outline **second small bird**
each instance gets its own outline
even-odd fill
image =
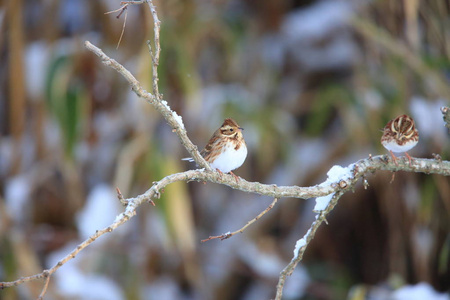
[[[402,115],[388,122],[384,129],[383,134],[381,140],[382,145],[388,150],[390,151],[393,160],[396,165],[398,165],[397,159],[393,152],[399,153],[404,151],[409,161],[410,166],[412,159],[407,152],[414,147],[415,147],[418,142],[419,138],[419,134],[415,126],[414,120],[410,116],[406,115]]]

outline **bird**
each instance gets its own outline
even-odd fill
[[[220,128],[216,130],[205,147],[200,153],[209,164],[221,174],[226,173],[230,173],[238,181],[238,177],[232,171],[240,167],[244,162],[247,156],[247,147],[242,133],[243,129],[239,126],[237,122],[231,118],[226,118]],[[191,158],[185,158],[182,160],[195,161]]]
[[[415,122],[409,115],[403,114],[388,122],[386,126],[384,127],[383,134],[381,138],[381,143],[390,153],[395,164],[398,166],[397,159],[393,152],[398,153],[404,152],[408,159],[411,167],[411,161],[412,159],[407,152],[416,146],[419,140],[419,133],[415,126]]]

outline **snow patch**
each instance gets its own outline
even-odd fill
[[[25,212],[25,208],[29,199],[31,191],[31,183],[29,177],[24,175],[20,175],[6,181],[5,188],[5,195],[6,207],[9,215],[16,221],[20,222],[26,218]]]
[[[314,209],[315,212],[318,212],[326,209],[326,208],[334,195],[334,193],[333,193],[326,196],[318,197],[315,199],[316,203]]]
[[[347,29],[348,20],[352,17],[353,13],[352,5],[344,1],[318,1],[313,4],[305,8],[296,10],[287,15],[281,27],[281,34],[287,49],[290,53],[303,72],[345,68],[353,65],[355,60],[359,55],[359,51],[353,39]]]
[[[430,300],[450,300],[450,298],[447,294],[441,293],[443,294],[437,292],[427,283],[422,282],[415,285],[409,285],[401,288],[395,291],[392,298],[394,300],[425,300],[423,299]]]
[[[122,292],[116,283],[110,279],[104,276],[89,274],[85,274],[75,267],[65,267],[60,269],[64,269],[64,274],[58,274],[57,281],[58,288],[63,291],[65,296],[74,297],[81,299],[110,300],[119,300],[124,299]]]
[[[255,272],[260,276],[264,277],[268,277],[277,278],[279,275],[279,271],[283,268],[284,262],[280,258],[275,252],[267,252],[259,248],[254,244],[248,243],[239,248],[239,253],[241,257],[252,269]]]
[[[50,54],[47,44],[45,42],[39,41],[31,44],[26,50],[26,55],[24,55],[25,61],[25,71],[27,90],[29,95],[32,95],[31,100],[38,100],[44,95],[46,76],[42,76],[42,71],[48,69]]]
[[[330,183],[337,182],[341,180],[345,180],[350,178],[351,176],[352,178],[352,171],[354,164],[350,164],[349,166],[344,168],[344,167],[338,165],[334,165],[327,173],[328,178],[327,178],[326,182]]]
[[[319,186],[328,186],[332,184],[338,184],[339,181],[343,180],[347,180],[352,177],[352,171],[354,164],[351,164],[347,167],[343,167],[338,165],[334,165],[327,173],[327,180]],[[320,211],[326,208],[329,202],[335,193],[331,193],[331,194],[324,196],[316,198],[316,204],[313,211]]]
[[[151,281],[151,283],[140,290],[141,299],[187,299],[183,295],[182,291],[180,291],[180,285],[176,282],[170,277],[166,275],[163,275],[158,277]]]
[[[351,17],[352,13],[351,5],[345,2],[339,1],[320,1],[315,4],[303,9],[299,9],[287,15],[286,20],[282,26],[282,32],[289,40],[293,41],[311,39],[318,39],[322,38],[337,28],[343,28]]]
[[[82,251],[77,255],[77,259],[73,259],[67,262],[54,274],[56,286],[55,287],[59,293],[65,295],[66,298],[81,299],[104,300],[120,300],[125,299],[123,292],[117,283],[105,276],[84,272],[81,268],[85,269],[86,266],[83,266],[83,258],[87,257],[84,251]],[[46,263],[49,266],[54,266],[74,249],[78,246],[73,242],[68,244],[59,250],[52,252],[49,256]]]
[[[179,124],[180,128],[185,129],[184,124],[181,116],[179,116],[176,112],[171,110],[170,106],[168,105],[167,101],[163,100],[160,102],[171,112],[173,117],[176,121]]]
[[[311,232],[311,227],[306,234],[300,239],[296,242],[295,248],[293,252],[294,252],[294,255],[293,260],[294,260],[298,257],[300,249],[301,248],[307,244],[307,238]]]
[[[411,97],[411,112],[414,119],[416,123],[417,129],[419,130],[420,138],[424,137],[425,138],[433,137],[435,141],[441,143],[446,140],[446,131],[445,124],[442,119],[442,114],[440,110],[440,107],[446,104],[447,100],[440,99],[436,101],[432,101],[418,96]]]
[[[110,225],[112,221],[112,217],[119,213],[118,206],[118,201],[113,188],[105,184],[96,185],[88,196],[86,204],[81,212],[77,216],[77,226],[79,230],[81,238],[85,239],[94,234],[96,230],[102,229]]]
[[[283,291],[283,296],[287,299],[299,299],[305,296],[306,290],[311,281],[311,279],[307,271],[303,266],[298,266],[294,271],[290,277],[290,280],[287,280]]]

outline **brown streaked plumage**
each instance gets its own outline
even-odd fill
[[[407,152],[411,149],[417,144],[419,139],[419,135],[418,131],[415,126],[414,120],[410,116],[406,115],[401,115],[396,118],[388,122],[384,129],[383,134],[381,138],[381,143],[386,149],[390,151],[392,157],[396,165],[398,165],[397,160],[393,152],[397,153],[404,152],[409,160],[410,166],[412,159]]]
[[[215,131],[213,135],[210,139],[205,147],[201,152],[202,156],[209,162],[211,163],[215,160],[214,158],[221,152],[213,151],[219,144],[227,141],[234,142],[236,151],[245,143],[241,130],[242,130],[236,122],[230,118],[226,118],[220,128]]]
[[[234,119],[226,118],[220,128],[216,130],[205,147],[201,152],[201,154],[212,167],[223,173],[231,173],[238,181],[238,178],[232,171],[240,167],[243,163],[247,155],[247,148],[242,132],[243,128],[240,127]]]

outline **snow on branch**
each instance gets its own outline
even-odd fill
[[[268,185],[257,182],[251,182],[241,179],[237,182],[233,176],[203,169],[191,170],[169,175],[154,183],[151,188],[143,194],[133,198],[123,199],[119,193],[118,199],[127,205],[125,211],[119,215],[111,225],[93,234],[51,268],[39,274],[21,278],[15,281],[0,283],[0,289],[19,285],[26,282],[38,279],[46,279],[45,288],[51,275],[68,261],[74,258],[81,251],[101,236],[114,230],[125,223],[136,214],[136,209],[144,203],[148,202],[152,203],[154,199],[158,199],[162,189],[175,182],[182,181],[186,182],[195,181],[216,183],[228,186],[236,190],[269,196],[276,198],[290,197],[302,199],[307,199],[325,196],[332,194],[331,198],[324,208],[316,211],[318,215],[305,236],[296,243],[293,258],[289,264],[281,273],[277,287],[277,294],[276,299],[281,299],[282,291],[286,277],[290,275],[301,260],[306,249],[321,224],[326,221],[326,217],[336,205],[339,198],[348,191],[354,190],[357,183],[361,178],[366,188],[366,177],[376,171],[382,170],[387,171],[397,171],[420,172],[428,174],[438,174],[450,177],[450,162],[437,159],[423,159],[415,158],[410,166],[407,159],[403,157],[398,160],[398,166],[386,155],[365,158],[346,167],[334,166],[329,171],[327,180],[322,183],[309,187]]]

